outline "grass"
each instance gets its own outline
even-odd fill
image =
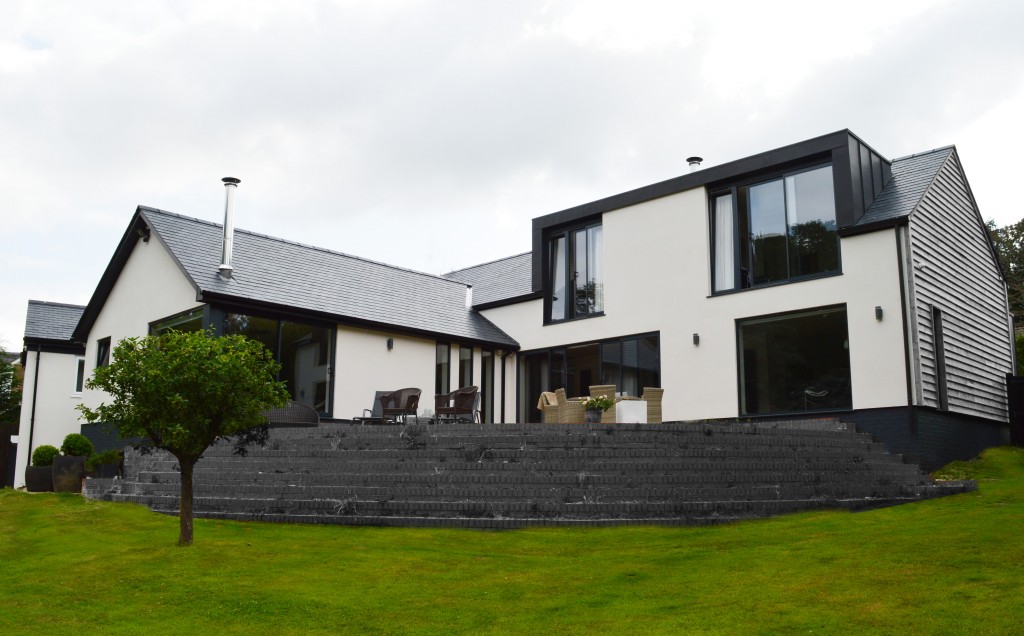
[[[979,479],[979,492],[863,513],[817,512],[708,528],[631,527],[602,529],[540,529],[500,532],[300,526],[196,520],[194,547],[177,548],[177,520],[131,505],[96,502],[75,496],[0,491],[0,634],[63,634],[74,633],[146,634],[525,633],[564,634],[619,633],[781,633],[1020,634],[1024,619],[1024,449],[999,448],[948,468],[949,476]]]

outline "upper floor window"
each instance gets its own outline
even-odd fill
[[[549,235],[547,245],[549,284],[546,291],[547,320],[551,322],[603,314],[603,266],[602,225],[598,223],[586,226],[571,228]]]
[[[111,337],[108,337],[97,340],[96,368],[108,366],[110,362],[111,342]]]
[[[715,193],[712,198],[713,288],[715,292],[754,287],[839,271],[839,252],[832,170],[830,164],[786,175],[769,181],[734,187],[727,191]]]

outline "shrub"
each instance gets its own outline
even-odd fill
[[[92,455],[94,451],[94,447],[87,437],[73,432],[65,437],[61,447],[61,452],[67,456],[79,456],[88,457]]]
[[[32,465],[39,467],[51,466],[53,462],[54,457],[58,455],[60,451],[55,447],[51,445],[41,445],[34,450],[32,456]]]
[[[99,465],[112,464],[119,464],[122,457],[122,451],[115,449],[111,449],[106,451],[92,455],[86,462],[86,468],[89,472],[95,470]]]

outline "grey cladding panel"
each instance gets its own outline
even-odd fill
[[[1011,344],[1007,326],[1005,288],[979,214],[974,205],[954,151],[950,150],[916,158],[921,174],[908,174],[899,161],[894,166],[894,181],[901,179],[903,190],[900,197],[891,197],[885,208],[889,213],[908,207],[907,193],[919,189],[921,193],[910,214],[910,234],[920,379],[924,405],[938,406],[938,384],[936,376],[935,345],[937,334],[932,333],[931,311],[933,306],[942,309],[942,338],[949,410],[990,419],[1006,420],[1005,374],[1011,370]],[[946,160],[936,169],[932,163],[938,153]]]

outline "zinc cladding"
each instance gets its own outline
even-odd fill
[[[473,289],[473,306],[478,307],[496,304],[533,294],[531,279],[532,251],[521,254],[508,257],[443,274],[447,278],[471,285]]]
[[[953,150],[953,145],[893,160],[892,165],[892,178],[883,189],[855,226],[867,226],[897,221],[908,217],[914,210]]]
[[[216,298],[271,305],[367,326],[438,335],[459,339],[518,347],[518,343],[481,315],[465,306],[466,286],[460,282],[331,251],[237,229],[234,234],[233,276],[226,280],[217,273],[221,258],[222,225],[151,208],[139,207],[140,214],[190,278],[204,300]]]
[[[33,300],[29,300],[24,338],[29,340],[70,341],[74,330],[78,323],[85,308],[84,306]]]

